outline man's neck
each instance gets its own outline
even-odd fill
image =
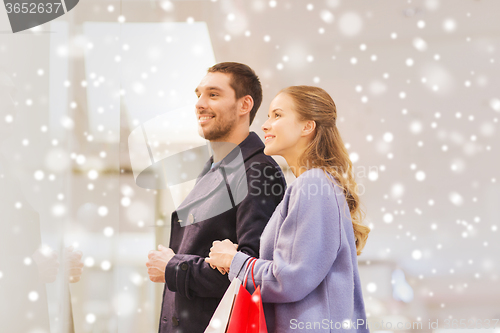
[[[249,130],[245,132],[236,134],[234,134],[231,136],[224,139],[219,140],[215,141],[210,141],[211,149],[213,153],[213,162],[216,163],[223,159],[237,146],[247,138],[249,134]]]

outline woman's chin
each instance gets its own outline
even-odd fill
[[[269,156],[274,155],[274,154],[273,150],[266,146],[264,149],[263,153],[264,151],[264,155],[265,154]]]

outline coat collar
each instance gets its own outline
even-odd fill
[[[245,162],[251,157],[260,152],[264,149],[265,145],[264,144],[260,138],[256,133],[252,131],[249,134],[239,145],[240,148]]]
[[[223,166],[230,164],[239,153],[241,151],[242,156],[245,163],[249,159],[256,154],[260,152],[266,147],[260,138],[255,132],[251,131],[247,137],[236,147],[222,160],[220,165]],[[202,171],[198,177],[197,182],[210,171],[213,160],[213,154],[205,165]]]
[[[253,156],[263,150],[265,146],[259,136],[254,132],[250,132],[249,135],[222,160],[220,166],[211,170],[211,166],[213,162],[213,155],[206,163],[202,171],[196,180],[196,184],[189,195],[185,199],[176,210],[179,215],[186,215],[188,206],[192,206],[196,204],[200,204],[200,201],[214,195],[214,192],[222,190],[227,191],[226,187],[224,183],[224,178],[219,168],[220,167],[227,169],[228,173],[238,173],[238,169],[242,168],[245,173],[245,168],[244,163]],[[180,219],[187,218],[184,216],[179,216]]]

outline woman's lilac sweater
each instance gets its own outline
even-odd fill
[[[335,179],[327,176],[321,169],[310,169],[298,177],[286,190],[285,196],[276,209],[262,234],[260,248],[260,257],[256,262],[254,270],[255,284],[260,285],[268,332],[368,332],[362,290],[358,270],[356,249],[351,218],[344,194]],[[237,252],[232,261],[228,279],[233,280],[248,257],[245,253]],[[250,293],[254,291],[252,280],[250,276],[246,286]],[[248,270],[242,269],[238,276],[242,282]]]

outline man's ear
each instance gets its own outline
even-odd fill
[[[244,115],[248,113],[252,110],[254,103],[253,99],[250,95],[246,95],[240,99],[240,106],[239,115]]]
[[[307,136],[314,132],[314,131],[316,127],[316,122],[313,120],[309,120],[305,122],[304,123],[302,130],[302,136]]]

